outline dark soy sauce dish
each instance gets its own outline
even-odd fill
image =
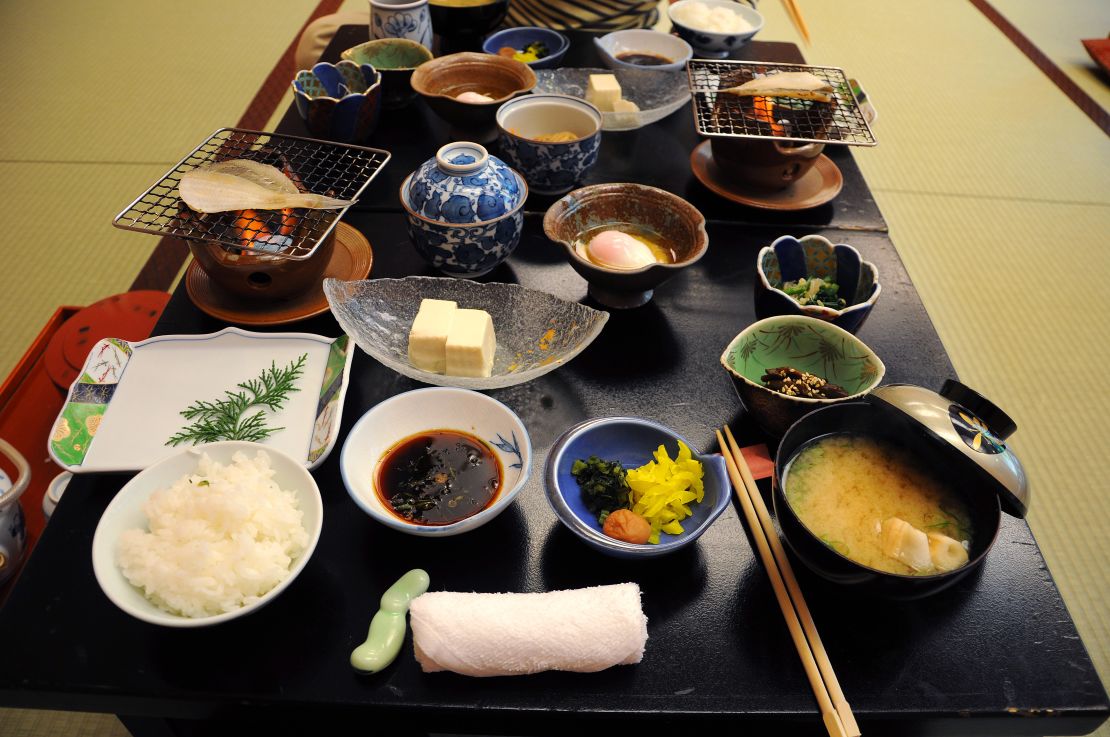
[[[440,526],[449,525],[477,514],[491,505],[496,499],[501,488],[503,475],[498,458],[482,440],[461,431],[442,429],[422,432],[401,440],[384,453],[374,480],[375,492],[388,510],[403,521],[426,526]]]
[[[630,52],[617,53],[615,58],[625,63],[641,66],[657,66],[674,63],[672,59],[660,55],[647,52]]]

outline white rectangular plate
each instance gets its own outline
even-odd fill
[[[52,460],[73,473],[138,471],[180,450],[165,443],[189,422],[179,413],[198,400],[212,401],[223,397],[226,390],[238,391],[237,383],[255,379],[273,363],[280,369],[307,353],[303,374],[295,382],[299,390],[290,394],[281,410],[267,412],[267,426],[282,427],[263,442],[315,468],[327,457],[336,442],[353,352],[348,336],[334,339],[305,333],[254,333],[231,327],[209,335],[165,335],[134,343],[118,339],[103,339],[93,347],[55,422],[48,446]]]

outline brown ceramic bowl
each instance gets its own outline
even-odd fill
[[[817,161],[824,148],[823,143],[808,143],[796,146],[784,144],[774,140],[739,138],[712,138],[710,143],[714,161],[722,172],[733,181],[773,190],[785,189],[804,176]]]
[[[412,88],[424,98],[436,114],[455,127],[470,134],[483,133],[491,137],[496,135],[495,115],[501,104],[516,96],[530,91],[537,83],[536,75],[528,65],[505,57],[473,52],[463,52],[433,59],[416,68],[411,79]],[[456,100],[456,96],[468,90],[494,98],[490,103],[469,103]]]
[[[544,231],[548,238],[564,245],[571,266],[589,282],[589,293],[596,301],[613,308],[637,307],[649,301],[656,287],[699,260],[706,252],[708,244],[704,215],[679,196],[650,186],[628,183],[609,183],[593,185],[574,190],[551,206],[544,216]],[[583,233],[606,224],[630,224],[647,228],[661,236],[660,240],[676,253],[675,263],[657,263],[636,269],[620,269],[601,266],[589,260],[576,249],[575,242]]]
[[[189,240],[188,244],[194,259],[218,287],[231,294],[248,299],[280,299],[299,295],[320,284],[325,270],[330,261],[335,242],[334,229],[308,259],[294,260],[274,256],[259,251],[231,249],[217,243]]]

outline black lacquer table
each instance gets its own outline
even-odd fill
[[[337,448],[315,474],[324,498],[324,531],[312,560],[290,588],[260,612],[216,627],[176,631],[141,623],[118,611],[99,590],[91,570],[90,547],[97,520],[127,475],[80,476],[73,481],[0,615],[0,634],[8,644],[0,669],[0,703],[13,706],[116,712],[135,734],[339,734],[347,731],[552,734],[584,729],[660,732],[730,729],[743,734],[822,735],[817,706],[763,570],[732,506],[690,549],[654,561],[630,562],[601,557],[563,529],[544,499],[541,470],[548,448],[564,429],[586,418],[622,414],[651,418],[669,425],[704,450],[713,447],[713,430],[728,422],[743,444],[766,441],[746,416],[717,358],[729,340],[753,320],[752,289],[755,252],[778,235],[815,232],[854,245],[879,268],[884,292],[860,337],[885,360],[888,382],[912,382],[935,388],[955,373],[848,152],[835,153],[847,186],[834,206],[784,218],[717,201],[690,179],[685,157],[695,141],[688,107],[644,132],[606,135],[595,180],[612,178],[657,182],[689,198],[709,215],[710,250],[704,259],[657,290],[653,302],[633,311],[615,311],[601,336],[573,362],[530,383],[489,393],[515,410],[530,429],[535,452],[531,478],[516,502],[492,523],[462,536],[433,541],[399,534],[371,520],[350,500],[339,477]],[[840,680],[865,735],[1063,735],[1090,732],[1110,716],[1110,703],[1027,524],[1008,517],[984,566],[951,589],[923,601],[900,603],[847,596],[797,567],[801,583]],[[435,591],[541,591],[632,581],[643,588],[650,637],[643,663],[592,674],[547,673],[524,677],[483,679],[421,672],[407,643],[395,664],[375,676],[358,675],[347,664],[386,588],[413,566],[427,569]],[[374,246],[374,277],[432,274],[408,242],[395,194],[401,178],[443,143],[443,131],[420,103],[384,118],[372,144],[392,150],[395,159],[345,220],[363,232]],[[530,202],[521,246],[488,280],[516,282],[574,300],[586,299],[586,286],[541,232],[542,202]],[[360,414],[384,398],[419,386],[359,352],[355,358],[339,442]],[[198,311],[179,287],[156,329],[157,334],[213,332],[226,325]],[[291,328],[333,336],[342,331],[327,314]],[[363,39],[366,29],[344,28],[324,58]],[[618,158],[645,140],[660,140],[657,157]],[[593,51],[583,34],[573,34],[574,49]],[[774,45],[752,44],[750,53],[775,52]],[[423,138],[414,137],[413,117],[424,121]],[[279,130],[300,132],[295,114]],[[584,51],[575,61],[594,63]]]

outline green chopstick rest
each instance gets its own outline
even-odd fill
[[[399,654],[406,633],[406,617],[411,601],[427,591],[430,581],[429,575],[423,569],[413,569],[405,574],[382,595],[379,609],[372,618],[366,641],[353,650],[350,657],[350,663],[356,670],[366,673],[377,673],[389,666]]]

